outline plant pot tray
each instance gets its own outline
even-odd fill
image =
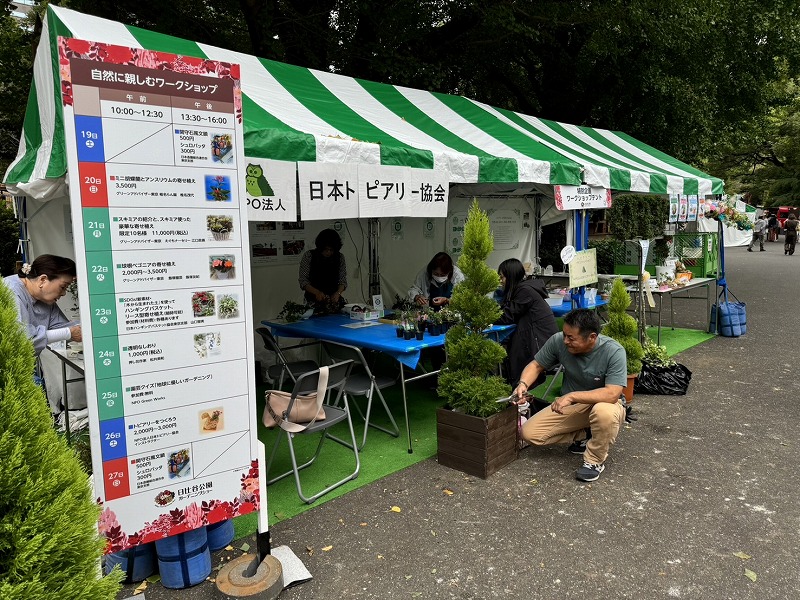
[[[488,418],[475,417],[443,408],[437,409],[437,425],[438,459],[440,464],[484,479],[517,458],[517,444],[516,435],[518,412],[514,405]]]

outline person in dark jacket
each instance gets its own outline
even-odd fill
[[[508,259],[499,264],[498,271],[503,289],[501,306],[503,314],[496,324],[517,324],[516,329],[507,343],[508,359],[507,379],[512,385],[516,383],[525,367],[548,339],[558,332],[556,321],[552,310],[545,300],[547,293],[543,281],[536,279],[526,279],[524,267],[518,259]],[[545,380],[544,372],[537,381],[532,383],[531,389]]]

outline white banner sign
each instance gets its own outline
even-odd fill
[[[358,165],[354,163],[338,164],[329,164],[309,162],[298,162],[298,173],[301,216],[303,220],[317,220],[359,218],[359,204]]]
[[[297,172],[296,163],[258,158],[245,157],[243,172],[239,175],[244,177],[246,194],[248,221],[265,221],[294,222],[298,221],[297,210]]]
[[[557,209],[562,211],[584,209],[602,209],[611,207],[612,201],[611,190],[600,187],[588,186],[576,186],[554,185],[555,201]]]

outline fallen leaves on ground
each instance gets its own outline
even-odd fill
[[[757,574],[751,570],[746,568],[744,570],[744,575],[754,583],[757,579]]]
[[[402,512],[401,511],[401,508],[397,506],[392,506],[390,510],[393,512],[398,513]]]

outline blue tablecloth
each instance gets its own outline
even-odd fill
[[[274,335],[278,337],[307,338],[336,342],[383,352],[390,355],[409,368],[416,368],[423,348],[444,346],[445,335],[432,336],[426,332],[423,340],[397,338],[396,326],[382,323],[360,328],[344,327],[348,325],[359,323],[345,315],[328,315],[313,317],[291,323],[274,320],[263,320],[262,324],[271,328]],[[501,342],[513,332],[515,325],[494,325],[486,332]]]
[[[553,312],[556,317],[563,317],[573,309],[573,303],[568,300],[557,306],[551,306]],[[607,304],[607,301],[599,297],[595,302],[590,304],[588,303],[584,306],[575,306],[574,308],[586,308],[593,309]]]

